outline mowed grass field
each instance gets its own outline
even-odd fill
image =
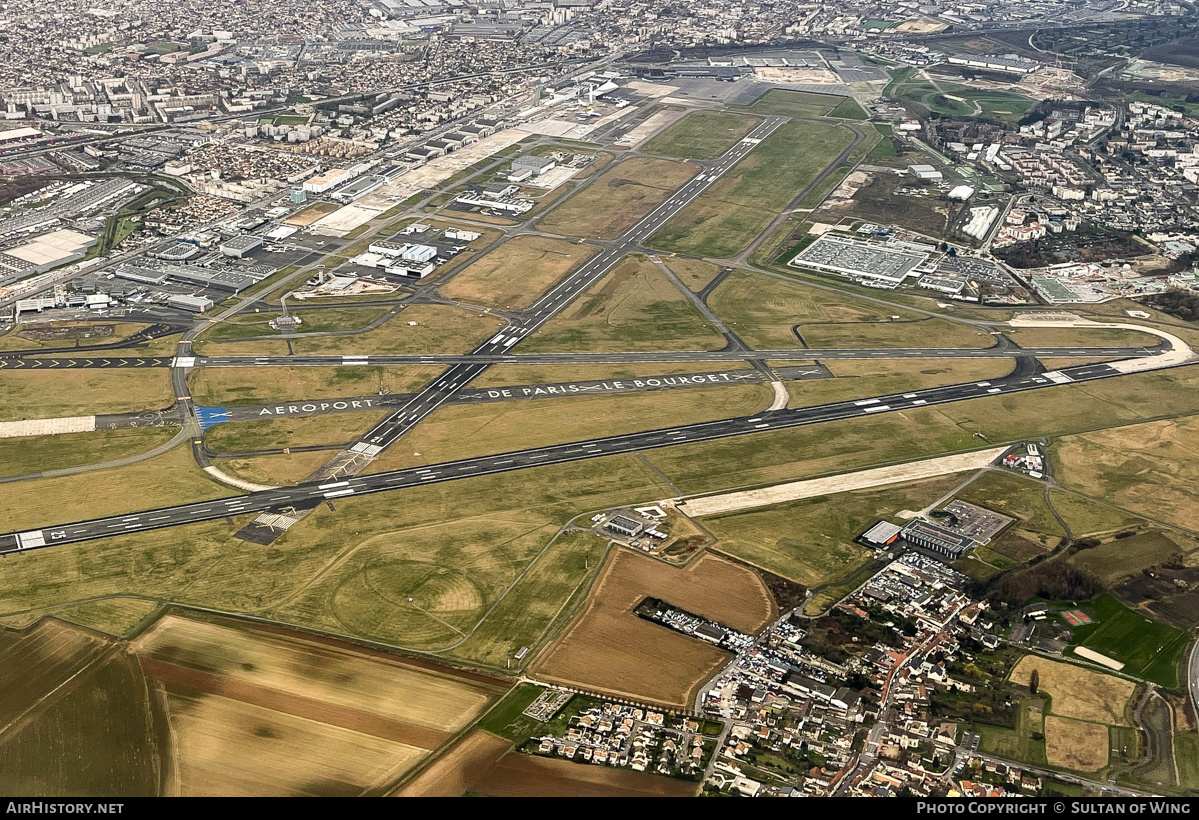
[[[712,310],[751,347],[761,350],[796,348],[806,346],[818,348],[902,347],[948,347],[985,348],[995,344],[990,336],[971,327],[941,319],[927,318],[900,308],[880,305],[774,277],[739,271],[727,277],[709,296],[708,303]]]
[[[199,406],[234,406],[304,399],[321,399],[372,395],[384,390],[388,393],[405,393],[417,391],[435,378],[444,368],[429,366],[401,366],[269,367],[197,368],[190,373],[189,384],[193,401]]]
[[[933,360],[831,360],[826,365],[836,378],[830,379],[812,379],[786,382],[791,398],[789,407],[803,407],[932,387],[1003,377],[1011,373],[1015,366],[1014,360],[1001,358]]]
[[[142,453],[170,440],[180,429],[172,428],[129,429],[0,439],[0,475],[19,475],[110,461]]]
[[[173,403],[169,368],[147,368],[143,369],[82,369],[5,371],[0,379],[0,421],[146,411],[164,409]]]
[[[17,531],[184,503],[225,497],[240,492],[215,482],[196,466],[188,447],[177,447],[161,455],[130,465],[74,475],[35,479],[0,485],[0,502],[6,510],[5,530]]]
[[[584,511],[672,496],[672,489],[632,454],[522,471],[517,493],[510,474],[409,489],[402,496],[336,500],[334,509],[320,507],[267,548],[231,537],[252,515],[33,552],[12,563],[0,580],[0,614],[34,610],[103,596],[135,593],[146,598],[256,614],[275,620],[409,647],[446,650],[446,656],[505,670],[507,657],[526,645],[535,648],[578,590],[596,573],[602,556],[602,540],[551,539],[564,522]],[[478,608],[471,614],[475,592],[481,590]]]
[[[601,239],[614,239],[626,231],[701,170],[697,164],[642,157],[633,157],[618,163],[601,174],[587,186],[538,221],[537,225],[540,230],[562,235]]]
[[[456,353],[468,352],[505,325],[503,320],[493,316],[480,314],[453,306],[434,304],[417,304],[405,309],[379,328],[359,335],[305,338],[293,340],[292,346],[296,354],[317,354]],[[263,355],[259,350],[245,351],[249,355]],[[239,355],[235,349],[229,349],[224,354]]]
[[[214,451],[221,453],[235,453],[271,449],[348,443],[367,431],[388,414],[386,410],[363,412],[336,413],[305,417],[290,416],[249,421],[219,424],[207,430],[204,437],[206,445]]]
[[[597,379],[619,379],[707,372],[745,370],[751,366],[745,362],[712,361],[708,362],[666,362],[542,365],[504,364],[494,365],[470,383],[472,388],[477,388],[529,384],[558,384],[574,381]]]
[[[794,117],[818,117],[828,115],[840,106],[846,100],[851,98],[835,95],[810,92],[792,91],[776,88],[771,88],[745,109],[756,114],[771,114]]]
[[[662,249],[695,256],[721,258],[733,256],[765,229],[776,215],[789,203],[853,141],[853,132],[833,123],[790,122],[779,128],[648,240],[648,244]]]
[[[390,308],[378,306],[334,307],[294,311],[291,315],[301,318],[301,324],[297,329],[297,333],[310,333],[355,330],[365,328],[385,315]],[[272,336],[278,333],[269,326],[270,321],[279,317],[282,313],[248,313],[238,315],[212,326],[201,334],[201,339],[205,341],[227,341],[262,336]]]
[[[1001,332],[1023,347],[1072,347],[1079,348],[1102,347],[1155,347],[1161,340],[1157,337],[1147,333],[1116,328],[1091,328],[1081,326],[1072,328],[1036,328],[1030,327],[1006,328]]]
[[[1129,608],[1110,595],[1103,595],[1087,608],[1095,623],[1077,629],[1075,633],[1080,645],[1126,664],[1121,671],[1127,674],[1151,680],[1167,688],[1177,688],[1180,682],[1179,669],[1183,654],[1189,643],[1187,634],[1175,628],[1151,619]]]
[[[541,654],[531,669],[539,678],[678,707],[690,705],[696,688],[729,658],[728,652],[637,617],[632,610],[647,596],[658,597],[676,606],[747,632],[755,632],[775,614],[774,604],[763,582],[752,570],[709,553],[682,570],[620,547],[613,549],[582,610],[570,627]]]
[[[771,393],[769,385],[756,384],[686,388],[657,392],[539,398],[472,405],[442,406],[404,437],[405,444],[392,447],[372,463],[368,473],[407,467],[640,431],[675,424],[704,422],[730,417],[751,415],[769,406]]]
[[[678,158],[705,160],[714,159],[724,153],[756,126],[760,121],[755,117],[730,112],[696,111],[687,115],[658,134],[640,147],[644,153]]]
[[[522,352],[607,352],[630,351],[718,350],[725,346],[726,340],[655,265],[644,256],[634,255],[624,259],[611,271],[584,292],[520,347]]]
[[[517,310],[529,307],[572,269],[579,267],[599,251],[599,247],[532,235],[522,235],[509,240],[465,268],[439,289],[441,296],[474,305]]]
[[[699,292],[712,282],[722,269],[718,265],[700,260],[683,257],[671,257],[664,261],[667,267],[689,288],[694,292]]]
[[[328,450],[320,450],[311,452],[301,452],[243,457],[214,458],[214,465],[224,473],[257,484],[272,486],[293,485],[301,482],[313,473],[319,467],[331,459],[334,453]]]
[[[815,589],[842,582],[871,562],[874,551],[855,542],[856,538],[880,519],[892,519],[900,510],[919,510],[962,482],[963,476],[959,474],[930,480],[810,498],[767,507],[701,518],[702,525],[718,539],[717,548],[746,562]]]

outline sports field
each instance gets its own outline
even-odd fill
[[[599,247],[532,235],[522,235],[509,240],[465,268],[439,289],[442,296],[472,305],[517,310],[529,307],[567,273],[583,264],[599,251]]]
[[[602,173],[592,182],[538,221],[537,226],[540,230],[562,235],[612,240],[626,231],[663,201],[700,170],[699,165],[652,158],[634,157],[619,163]]]
[[[1180,681],[1179,670],[1189,639],[1186,633],[1133,611],[1110,595],[1103,595],[1086,608],[1094,623],[1074,630],[1079,645],[1125,664],[1121,672],[1151,680],[1166,688],[1177,688]]]
[[[749,154],[648,240],[648,245],[694,256],[721,258],[733,256],[764,230],[776,215],[784,208],[853,141],[853,133],[844,127],[830,123],[808,122],[789,122],[765,139]]]
[[[520,350],[526,352],[578,352],[704,350],[719,350],[725,346],[726,340],[654,263],[642,255],[626,257],[611,271],[584,292],[522,345]]]
[[[758,124],[759,120],[755,117],[728,112],[706,111],[694,111],[670,126],[643,145],[641,149],[644,153],[686,159],[710,160],[720,156]]]

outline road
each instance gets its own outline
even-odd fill
[[[769,412],[754,416],[667,427],[638,433],[611,436],[323,482],[255,492],[231,498],[168,507],[120,516],[113,516],[0,536],[0,554],[58,545],[290,507],[307,510],[328,499],[367,494],[612,455],[874,415],[979,398],[1030,391],[1066,383],[1098,380],[1124,375],[1104,363],[1062,369],[1056,381],[1039,374],[1019,372],[1002,379],[958,384],[810,407]]]
[[[1171,349],[1168,343],[1157,347],[1103,348],[993,346],[988,348],[842,348],[834,349],[798,348],[779,350],[738,350],[659,352],[566,353],[516,354],[505,352],[513,335],[528,336],[521,326],[503,332],[471,353],[463,354],[296,355],[292,356],[196,356],[191,366],[201,367],[379,366],[413,364],[439,365],[651,363],[740,361],[748,358],[788,361],[804,361],[834,359],[895,359],[912,358],[941,359],[1029,357],[1034,358],[1134,358],[1158,355]],[[77,369],[155,367],[170,367],[177,361],[171,357],[72,357],[0,358],[0,369]],[[466,384],[460,379],[450,379],[449,383]]]

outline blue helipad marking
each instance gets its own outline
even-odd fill
[[[202,431],[205,431],[211,427],[230,420],[230,413],[227,408],[219,407],[196,407],[196,412]]]

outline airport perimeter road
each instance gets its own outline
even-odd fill
[[[477,347],[402,406],[366,433],[348,449],[349,453],[372,458],[378,455],[490,366],[489,357],[501,356],[550,320],[583,291],[608,272],[643,239],[656,231],[787,120],[782,117],[768,117],[717,160],[710,164],[632,227],[621,237],[556,284],[500,333]],[[339,357],[342,364],[353,364],[355,359],[368,357]]]
[[[794,427],[1005,394],[1023,392],[1068,383],[1089,381],[1124,375],[1106,364],[1071,367],[1050,374],[1016,375],[1000,379],[959,384],[812,407],[763,413],[757,416],[686,425],[557,445],[337,480],[257,492],[233,498],[184,505],[21,532],[0,535],[0,553],[10,553],[264,511],[288,507],[311,508],[322,501],[522,469]]]

